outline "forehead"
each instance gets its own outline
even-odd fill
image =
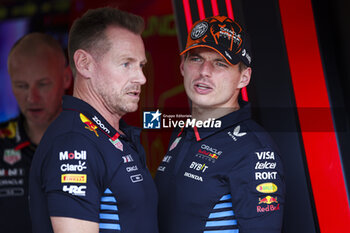
[[[114,49],[118,54],[119,55],[126,55],[136,57],[139,59],[145,59],[145,53],[144,44],[141,35],[136,34],[126,29],[114,26],[111,26],[106,29],[106,33],[108,40],[111,45],[112,50]]]
[[[213,58],[211,59],[225,60],[219,53],[212,49],[207,47],[196,47],[198,48],[194,48],[188,51],[188,55],[197,55],[207,57]]]
[[[57,54],[52,51],[48,50],[49,51],[38,51],[34,53],[30,54],[15,53],[10,56],[12,56],[9,61],[8,69],[10,76],[13,81],[15,80],[28,81],[28,82],[38,80],[43,78],[47,78],[52,79],[57,78],[64,69],[64,61]]]

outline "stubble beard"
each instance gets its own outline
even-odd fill
[[[138,106],[138,101],[133,101],[128,99],[128,95],[126,94],[128,89],[125,89],[121,91],[123,92],[119,92],[116,90],[110,90],[110,94],[106,93],[108,92],[106,87],[100,91],[102,97],[105,103],[110,110],[111,112],[123,115],[127,113],[134,112],[137,110]]]

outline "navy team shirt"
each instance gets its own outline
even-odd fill
[[[284,184],[282,164],[276,147],[269,135],[256,123],[251,119],[250,106],[244,103],[240,110],[231,113],[219,119],[222,127],[209,129],[185,128],[176,136],[171,139],[170,146],[157,171],[155,179],[159,195],[159,233],[281,233],[285,189]]]
[[[157,191],[151,176],[146,166],[144,151],[139,141],[140,130],[129,126],[120,120],[120,128],[126,135],[121,135],[95,110],[84,101],[70,96],[64,96],[63,101],[63,111],[46,132],[33,158],[30,176],[30,207],[33,229],[35,233],[46,232],[53,232],[50,220],[50,216],[68,217],[91,221],[99,223],[100,232],[147,233],[157,233]]]
[[[28,199],[29,173],[31,163],[36,147],[29,139],[29,138],[25,131],[24,124],[25,120],[23,115],[20,115],[19,117],[0,124],[0,232],[9,232],[31,233],[31,221],[29,215]]]

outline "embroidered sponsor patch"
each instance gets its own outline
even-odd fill
[[[123,145],[121,141],[117,138],[117,139],[114,140],[110,139],[109,140],[115,147],[121,151],[123,151]]]
[[[85,174],[62,174],[61,177],[61,183],[86,183],[87,181],[87,175]]]
[[[256,188],[257,191],[261,193],[275,193],[278,189],[278,188],[274,183],[268,182],[270,183],[265,183],[259,184]]]
[[[85,128],[95,133],[95,134],[98,138],[99,136],[96,130],[98,127],[93,123],[84,115],[81,112],[80,114],[80,118],[82,122],[86,125]]]
[[[4,162],[6,162],[8,164],[13,165],[21,160],[21,151],[19,150],[9,149],[5,149],[4,152],[3,158]]]
[[[73,195],[78,196],[85,196],[86,194],[86,190],[87,186],[83,185],[79,186],[75,185],[64,185],[62,190],[65,192],[67,192]]]
[[[172,144],[169,149],[169,151],[173,150],[177,145],[181,139],[181,137],[177,137]]]

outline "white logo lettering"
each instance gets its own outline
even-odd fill
[[[227,51],[225,51],[225,55],[232,60],[232,58]]]
[[[131,155],[129,154],[130,155],[122,156],[124,163],[126,163],[134,161]]]
[[[272,163],[265,161],[264,163],[262,162],[257,162],[255,168],[256,170],[263,169],[275,169],[276,167],[276,162]]]
[[[276,179],[277,175],[277,172],[255,172],[255,180],[261,180],[274,179],[272,180]]]
[[[275,160],[274,153],[275,152],[268,151],[265,151],[261,152],[255,152],[257,156],[258,159],[260,160],[264,159],[262,160],[270,159]]]
[[[6,188],[0,189],[0,197],[19,196],[23,196],[24,194],[24,190],[23,188],[19,188],[15,187],[17,188]]]
[[[228,135],[235,141],[237,141],[237,137],[242,137],[246,135],[248,133],[244,132],[240,132],[240,125],[236,126],[234,130],[232,131],[234,132],[228,132]]]
[[[22,168],[15,168],[11,169],[0,169],[0,177],[13,176],[24,176],[25,172],[26,171]]]
[[[202,144],[201,147],[201,149],[209,151],[214,154],[221,155],[222,153],[222,151],[218,151],[218,150],[209,146],[205,144]]]
[[[59,152],[59,159],[62,160],[86,160],[86,153],[87,155],[86,151],[82,150],[83,151],[79,152],[75,150],[73,151],[75,152],[70,152],[70,153],[67,151],[63,152]]]
[[[208,128],[220,128],[222,122],[219,120],[215,120],[215,118],[210,118],[204,121],[193,119],[187,119],[185,122],[184,120],[174,121],[170,118],[169,118],[167,123],[165,118],[163,118],[163,128],[167,128],[174,127],[174,128],[179,127],[183,128],[184,127],[189,128],[187,127]]]
[[[11,179],[0,180],[0,186],[19,186],[24,185],[24,179],[13,179],[15,178]]]
[[[130,176],[131,181],[134,183],[140,182],[143,181],[143,178],[141,174],[137,174],[137,175]]]
[[[192,179],[196,179],[195,180],[203,182],[203,178],[200,176],[196,175],[186,172],[184,174],[185,177],[188,177]]]
[[[138,168],[135,164],[134,166],[128,167],[126,169],[127,172],[137,171],[138,169]]]
[[[94,116],[92,119],[94,120],[96,124],[100,126],[100,128],[104,130],[105,132],[109,134],[110,132],[110,130],[106,128],[104,124],[99,120],[97,116]]]
[[[78,165],[66,164],[62,164],[61,167],[61,171],[65,172],[68,171],[82,171],[86,169],[87,167],[85,166],[85,162],[82,162],[80,160]]]
[[[157,170],[160,171],[164,172],[166,168],[165,166],[159,166]]]
[[[162,161],[162,162],[169,163],[172,157],[173,156],[170,156],[166,155],[166,157],[165,155]]]
[[[251,58],[249,54],[247,53],[245,49],[243,49],[242,52],[242,56],[247,58],[247,59],[250,65],[251,61]]]
[[[190,168],[198,171],[202,171],[204,174],[205,170],[209,167],[204,164],[201,164],[196,162],[192,162],[190,166],[189,166]]]
[[[86,195],[86,191],[85,191],[87,187],[85,186],[69,185],[71,186],[65,185],[63,187],[63,191],[66,192],[67,192],[73,195],[78,196],[84,196]]]

